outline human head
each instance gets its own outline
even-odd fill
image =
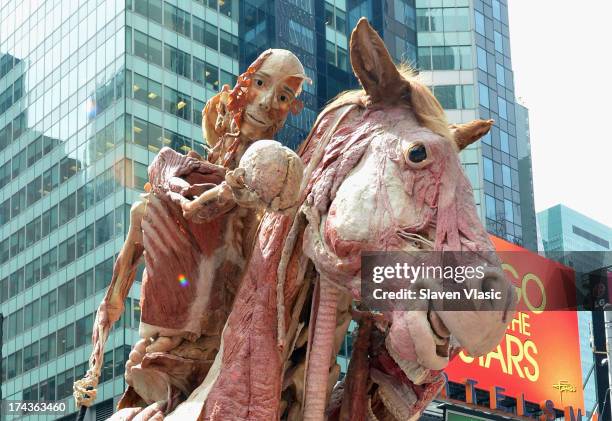
[[[305,80],[311,81],[306,75],[303,67],[298,58],[288,50],[280,49],[270,49],[263,52],[253,63],[246,72],[241,75],[236,86],[232,92],[233,107],[237,116],[241,134],[252,140],[271,138],[283,126],[289,112],[297,113],[301,108],[301,103],[297,98],[302,89],[302,84]]]

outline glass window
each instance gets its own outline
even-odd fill
[[[8,369],[7,376],[9,379],[13,378],[22,373],[22,351],[20,350],[8,356]]]
[[[500,136],[501,150],[507,153],[510,153],[509,148],[509,138],[508,134],[504,131],[500,130]]]
[[[59,356],[74,349],[75,343],[74,328],[74,324],[71,324],[57,331],[57,355]]]
[[[208,47],[215,50],[219,50],[218,43],[218,29],[215,25],[205,22],[204,44]]]
[[[26,206],[26,187],[24,187],[21,189],[11,197],[11,218],[14,218],[24,210]]]
[[[335,23],[334,20],[334,6],[326,1],[325,4],[325,12],[324,10],[325,16],[325,24],[333,28]]]
[[[503,185],[508,187],[512,187],[511,171],[510,167],[504,164],[502,164],[502,175]]]
[[[496,210],[495,201],[493,197],[489,195],[485,194],[485,201],[486,217],[495,221],[496,219]]]
[[[328,63],[335,65],[336,61],[335,44],[329,41],[326,41],[326,59]]]
[[[14,119],[13,120],[13,140],[15,140],[23,133],[24,133],[27,128],[26,123],[27,121],[25,112],[24,112],[20,114]]]
[[[203,61],[195,57],[193,57],[193,80],[197,83],[201,84],[203,87],[205,83],[205,73],[206,63]]]
[[[24,331],[36,325],[40,322],[40,301],[37,299],[25,307],[24,316]]]
[[[43,173],[43,194],[49,194],[53,189],[59,185],[59,164],[55,164],[55,165]]]
[[[112,237],[113,233],[113,213],[110,213],[98,219],[95,223],[95,241],[96,247],[108,241]]]
[[[57,375],[57,399],[60,400],[72,395],[74,377],[73,379],[73,370],[72,368],[62,373]],[[62,354],[58,352],[58,356]]]
[[[164,1],[164,25],[170,29],[174,31],[182,34],[188,37],[192,36],[191,35],[191,30],[190,15],[189,13],[170,4]]]
[[[141,32],[134,30],[134,54],[150,62],[162,66],[162,55],[161,42]]]
[[[504,205],[505,219],[510,222],[514,222],[514,216],[512,202],[506,199],[504,199]]]
[[[506,119],[508,118],[507,113],[507,103],[503,98],[499,97],[498,98],[498,112],[500,117],[504,119]]]
[[[28,247],[36,242],[40,240],[42,231],[41,228],[41,217],[37,217],[26,225],[26,247]]]
[[[86,254],[94,248],[94,224],[91,224],[85,228],[77,233],[76,248],[76,257],[79,258]]]
[[[10,219],[11,206],[10,205],[10,198],[1,203],[0,206],[0,225],[3,225],[7,223]]]
[[[27,206],[31,205],[37,201],[42,197],[42,176],[40,176],[31,181],[27,186]]]
[[[148,124],[147,122],[136,117],[134,117],[134,121],[133,130],[134,134],[133,138],[135,143],[145,147],[147,147],[148,141],[147,143],[148,132],[147,128]]]
[[[336,30],[341,31],[339,32],[345,33],[346,31],[346,12],[343,11],[337,8],[336,11],[336,17],[335,24]],[[403,23],[407,23],[408,22],[402,21]]]
[[[206,63],[205,78],[207,88],[217,91],[219,86],[219,69],[215,66],[209,63]]]
[[[93,180],[92,180],[77,190],[76,195],[77,215],[83,212],[89,208],[94,205],[94,193]]]
[[[80,164],[79,161],[71,157],[64,157],[60,162],[60,183],[64,182],[70,178],[78,172],[80,168]]]
[[[483,48],[479,47],[477,47],[477,56],[478,68],[486,72],[487,72],[487,56],[486,52]]]
[[[186,120],[190,120],[191,116],[191,97],[173,89],[165,87],[164,99],[165,103],[164,107],[165,111],[175,115]]]
[[[231,88],[235,86],[237,80],[236,76],[232,74],[221,69],[220,72],[220,82],[221,86],[225,85],[226,84]],[[201,110],[204,108],[202,107],[199,109]],[[195,99],[194,97],[194,101],[198,101]],[[307,82],[306,85],[308,85]]]
[[[294,45],[314,55],[314,33],[311,29],[307,28],[291,19],[289,19],[289,41]]]
[[[505,70],[502,64],[496,63],[496,73],[497,83],[505,87]]]
[[[42,136],[40,136],[28,145],[27,150],[27,164],[29,168],[36,162],[42,158]]]
[[[420,69],[425,70],[432,70],[431,59],[431,51],[430,47],[419,47],[418,50],[418,65]]]
[[[136,161],[133,161],[134,175],[134,184],[135,188],[144,191],[144,186],[148,181],[148,170],[147,172],[148,167],[146,165]]]
[[[496,31],[494,31],[494,38],[495,50],[498,52],[503,53],[503,39],[502,35],[498,32]]]
[[[95,266],[95,292],[105,289],[110,283],[112,278],[113,272],[113,265],[114,263],[113,258],[110,258]]]
[[[481,83],[479,83],[479,104],[485,108],[489,108],[489,91],[487,86]]]
[[[67,197],[60,202],[59,211],[59,216],[60,220],[59,224],[62,225],[72,219],[76,216],[76,193],[73,193]]]
[[[162,9],[161,0],[134,0],[134,10],[138,13],[160,24],[162,23]]]
[[[0,167],[0,186],[5,186],[11,179],[11,162],[10,160]]]
[[[93,286],[93,269],[89,269],[89,270],[81,274],[76,277],[75,285],[76,301],[77,303],[82,301],[93,294],[94,289]]]
[[[191,78],[191,56],[186,53],[168,45],[164,45],[164,66],[168,69],[174,72],[187,78]]]
[[[55,358],[56,354],[56,334],[54,331],[53,333],[44,338],[40,340],[40,363],[41,365],[49,361],[54,358]]]
[[[501,20],[501,9],[499,0],[492,0],[493,16],[495,19],[500,20]]]
[[[39,382],[39,400],[54,401],[55,399],[55,377]],[[42,359],[41,362],[42,365]]]
[[[41,280],[53,273],[57,270],[57,248],[53,247],[47,252],[41,256]]]
[[[25,372],[34,368],[38,365],[39,343],[37,341],[32,344],[24,348],[23,353],[23,371]]]
[[[32,261],[28,263],[25,267],[25,287],[26,289],[38,282],[40,279],[40,257],[37,257]]]
[[[441,105],[445,109],[461,109],[461,86],[455,85],[449,85],[447,86],[436,86],[434,89],[434,93]]]
[[[184,154],[188,153],[191,149],[191,139],[188,138],[177,133],[172,132],[168,130],[165,131],[165,136],[169,138],[170,142],[170,147],[176,151]]]
[[[4,128],[0,129],[0,150],[3,150],[11,143],[12,139],[12,130],[11,123],[7,124]]]
[[[133,77],[132,92],[134,99],[136,99],[146,103],[148,99],[147,96],[148,87],[147,78],[136,73],[134,73]]]
[[[75,257],[75,236],[73,235],[58,245],[58,267],[61,268],[74,261]]]
[[[8,261],[9,257],[9,240],[8,237],[5,241],[0,241],[0,262],[4,263]]]
[[[223,30],[220,30],[220,38],[219,36],[220,44],[220,52],[234,59],[238,59],[239,50],[237,37],[236,37],[229,33]]]
[[[42,237],[44,237],[55,230],[58,226],[58,205],[51,208],[42,214]]]
[[[24,149],[12,158],[12,178],[17,177],[20,173],[26,169],[27,161],[27,157],[26,152],[28,152]]]
[[[493,182],[494,180],[493,163],[489,158],[483,157],[484,177],[484,179]]]
[[[484,15],[477,11],[474,11],[475,15],[475,31],[484,36],[485,34],[485,26]]]
[[[58,311],[62,311],[72,306],[75,302],[75,289],[74,278],[58,288]]]
[[[462,85],[463,100],[463,104],[462,105],[464,109],[468,109],[475,108],[474,95],[473,86],[471,85]]]
[[[76,347],[88,344],[90,341],[90,337],[93,330],[93,325],[94,319],[92,314],[78,320],[75,324],[76,334]]]
[[[237,18],[238,16],[238,8],[239,0],[224,0],[218,2],[219,4],[219,12],[224,15],[231,17]]]
[[[12,257],[24,250],[25,246],[25,226],[11,235],[10,240],[10,252]]]
[[[53,289],[52,291],[41,297],[41,318],[44,320],[49,318],[57,314],[57,290]]]

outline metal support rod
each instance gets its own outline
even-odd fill
[[[608,363],[608,374],[609,386],[612,387],[612,307],[608,304],[604,309],[604,322],[605,330],[606,348]],[[612,396],[610,401],[612,409]],[[607,392],[610,393],[610,387]],[[612,416],[612,410],[611,413]]]

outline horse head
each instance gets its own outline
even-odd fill
[[[390,311],[383,314],[385,322],[377,324],[383,339],[378,355],[386,355],[386,361],[378,366],[372,378],[384,400],[404,396],[404,410],[398,402],[390,406],[401,420],[412,411],[409,404],[419,400],[417,394],[406,397],[406,385],[427,384],[446,366],[454,349],[463,348],[472,356],[485,355],[501,341],[516,300],[514,289],[505,278],[486,231],[480,221],[474,201],[472,188],[462,169],[458,155],[461,149],[488,131],[492,121],[449,127],[442,108],[428,88],[419,82],[409,67],[396,67],[382,40],[365,19],[361,19],[352,33],[350,44],[351,65],[364,90],[342,94],[324,110],[310,139],[302,147],[302,155],[312,172],[303,209],[309,223],[305,231],[304,250],[314,263],[320,275],[319,306],[312,349],[315,353],[319,325],[325,323],[325,312],[320,308],[328,303],[326,295],[344,291],[361,301],[360,259],[364,251],[452,251],[478,253],[485,260],[486,270],[483,279],[472,280],[471,286],[479,291],[494,289],[502,294],[495,304],[479,302],[471,311],[437,311],[427,299],[416,301],[411,311]],[[317,375],[308,373],[307,383],[317,383]],[[423,286],[435,288],[437,280],[428,279]],[[312,415],[307,399],[306,414]],[[309,405],[319,406],[314,397]],[[309,389],[314,393],[316,384]]]

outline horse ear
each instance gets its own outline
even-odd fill
[[[448,126],[460,151],[487,134],[494,123],[494,120],[490,119],[491,120],[474,120],[468,123],[462,124],[455,124]]]
[[[402,89],[397,88],[402,85],[409,83],[402,78],[389,53],[383,41],[377,33],[370,25],[366,18],[361,18],[352,32],[350,40],[350,60],[354,72],[372,102],[396,100],[404,93]]]

